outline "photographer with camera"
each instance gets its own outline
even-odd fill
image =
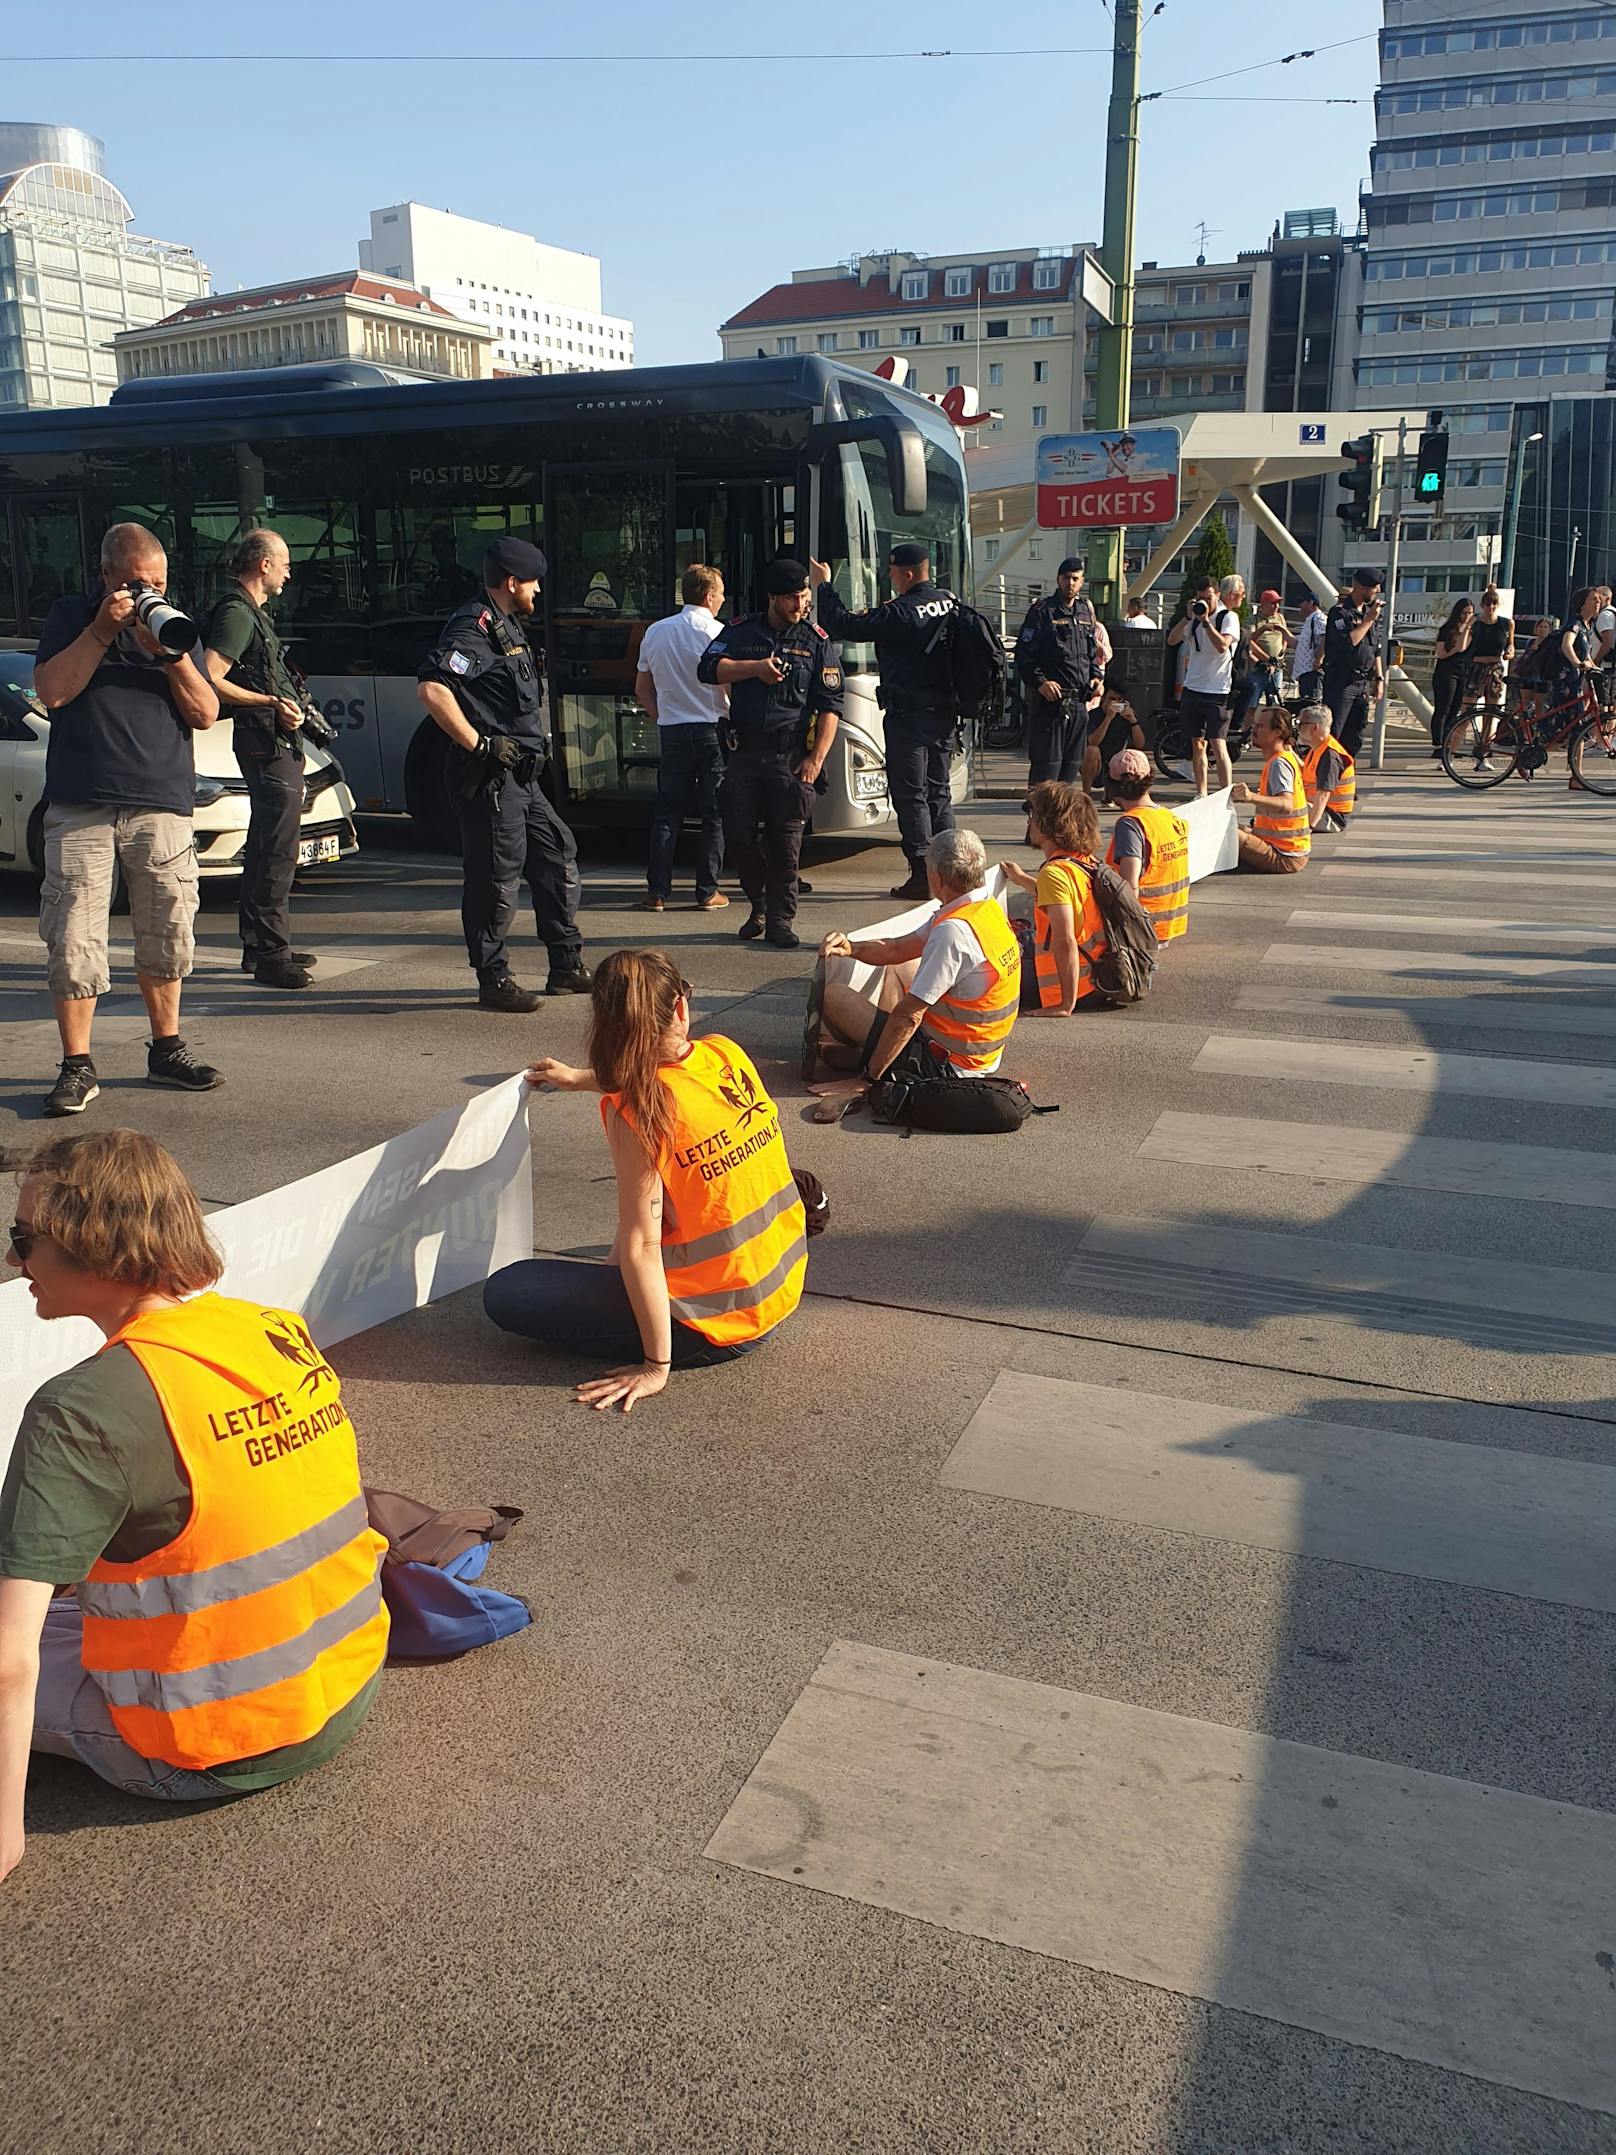
[[[40,933],[49,954],[49,981],[63,1052],[58,1080],[44,1104],[47,1115],[80,1114],[100,1092],[90,1050],[96,1002],[109,989],[108,928],[116,872],[121,867],[131,906],[136,977],[151,1023],[147,1082],[183,1091],[208,1091],[222,1082],[219,1071],[193,1060],[178,1032],[181,979],[191,971],[198,885],[193,833],[195,778],[192,733],[215,723],[219,702],[202,668],[195,624],[166,601],[167,559],[157,536],[136,522],[109,527],[100,550],[101,597],[69,593],[54,603],[41,628],[35,656],[34,688],[49,714]]]
[[[250,818],[243,854],[239,920],[244,968],[259,984],[292,991],[310,986],[315,957],[290,948],[289,900],[296,867],[304,792],[303,731],[324,744],[336,738],[316,710],[305,710],[305,693],[288,666],[281,643],[264,609],[283,592],[292,572],[288,544],[276,531],[251,529],[238,541],[232,564],[237,586],[216,605],[206,633],[205,668],[220,698],[222,714],[232,719],[234,753],[250,797]]]
[[[1180,709],[1184,730],[1191,741],[1196,796],[1208,793],[1208,743],[1218,772],[1217,785],[1220,790],[1232,783],[1232,766],[1227,744],[1235,649],[1241,638],[1240,617],[1234,607],[1220,603],[1219,586],[1209,576],[1195,586],[1187,613],[1168,630],[1169,647],[1188,646],[1180,696]],[[1230,588],[1239,583],[1231,577]]]
[[[521,988],[510,972],[505,940],[514,919],[517,892],[524,876],[532,894],[538,931],[549,951],[548,995],[590,992],[576,915],[581,886],[574,837],[544,794],[540,782],[547,756],[543,671],[526,632],[546,565],[542,551],[526,540],[507,535],[490,545],[481,565],[485,593],[468,600],[448,618],[437,643],[418,669],[418,700],[453,745],[449,777],[459,805],[464,865],[462,919],[469,958],[479,980],[478,1007],[509,1014],[530,1014],[543,1000],[539,991]]]

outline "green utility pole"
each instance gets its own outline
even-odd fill
[[[1134,293],[1134,227],[1139,118],[1140,38],[1141,0],[1113,0],[1114,46],[1112,86],[1108,112],[1101,264],[1113,285],[1113,321],[1097,333],[1096,425],[1100,430],[1121,432],[1129,423]],[[1119,530],[1095,532],[1089,543],[1089,585],[1096,607],[1121,611],[1124,532]]]

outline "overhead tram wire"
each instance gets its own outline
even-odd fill
[[[688,64],[709,68],[724,64],[778,66],[783,63],[838,63],[901,60],[982,60],[1110,55],[1110,44],[1087,47],[1016,48],[946,48],[843,52],[761,52],[501,53],[501,65],[611,65],[630,66]],[[486,56],[479,53],[410,53],[379,55],[374,53],[216,52],[170,52],[151,49],[125,53],[85,52],[13,55],[12,64],[66,65],[76,62],[129,65],[145,62],[168,66],[180,63],[215,64],[365,65],[426,64],[436,67],[455,62],[486,67]]]
[[[1298,49],[1264,62],[1254,63],[1210,77],[1202,77],[1165,89],[1143,93],[1139,100],[1141,104],[1200,90],[1217,83],[1276,66],[1289,65],[1299,60],[1311,59],[1332,51],[1378,39],[1379,32],[1371,31],[1323,45]]]

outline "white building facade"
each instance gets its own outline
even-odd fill
[[[370,212],[370,235],[359,242],[359,266],[374,275],[407,280],[448,310],[492,332],[492,358],[497,370],[554,373],[619,369],[633,365],[634,323],[602,311],[601,262],[594,256],[549,245],[521,232],[409,202]]]
[[[112,340],[120,332],[157,321],[208,291],[209,271],[186,246],[133,235],[131,206],[105,175],[103,144],[77,129],[0,121],[0,408],[83,406],[105,402],[119,381]]]
[[[1477,592],[1498,557],[1514,452],[1521,448],[1528,502],[1540,494],[1548,399],[1605,396],[1616,278],[1616,9],[1590,0],[1386,0],[1370,189],[1364,198],[1367,250],[1356,402],[1360,408],[1440,407],[1451,435],[1446,498],[1441,517],[1406,524],[1401,576],[1404,592],[1430,594],[1437,611],[1457,595]]]

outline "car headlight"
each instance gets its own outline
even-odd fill
[[[197,806],[204,807],[213,805],[225,796],[227,790],[223,783],[214,778],[198,776],[195,781],[195,799]]]

